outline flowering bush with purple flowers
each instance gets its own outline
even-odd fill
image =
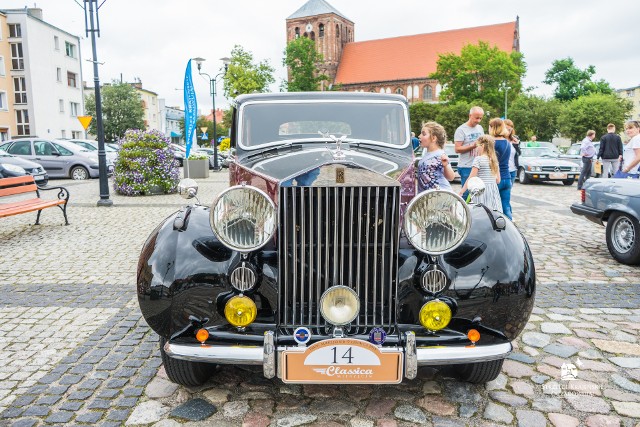
[[[123,139],[119,141],[121,149],[115,163],[114,182],[114,188],[117,193],[129,196],[147,195],[158,192],[167,193],[176,193],[180,175],[179,170],[174,161],[174,154],[170,147],[170,140],[157,130],[144,131],[138,130],[127,130]]]

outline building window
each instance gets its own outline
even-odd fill
[[[82,137],[82,135],[80,131],[71,131],[72,140],[73,139],[81,139]]]
[[[68,42],[65,42],[65,48],[66,56],[73,58],[76,58],[76,47],[75,45]]]
[[[62,72],[61,68],[58,67],[56,70],[56,77],[58,82],[62,82]]]
[[[338,24],[336,24],[336,39],[339,39],[340,37],[340,29]]]
[[[22,37],[21,32],[21,28],[20,24],[9,24],[9,37],[17,38]]]
[[[60,50],[59,42],[59,38],[58,36],[54,36],[54,46],[55,50]]]
[[[395,93],[400,95],[404,95],[404,90],[401,88],[396,88]]]
[[[64,101],[63,99],[59,99],[59,112],[64,113]]]
[[[314,41],[315,41],[315,32],[313,31],[311,31],[310,35],[310,39]]]
[[[324,24],[319,24],[319,37],[322,38],[324,37],[325,28]]]
[[[13,77],[14,85],[14,104],[26,104],[27,102],[26,81],[26,77]]]
[[[423,89],[423,100],[432,100],[433,98],[433,90],[431,86],[430,85],[426,85]]]
[[[70,113],[72,117],[77,117],[78,115],[79,107],[79,103],[71,102],[70,103]]]
[[[28,114],[28,110],[15,110],[16,112],[17,131],[18,135],[23,136],[30,135],[29,124]]]
[[[0,56],[0,76],[6,76],[6,72],[5,65],[4,56]]]
[[[299,27],[295,27],[295,37],[296,39],[300,37],[300,29]]]
[[[143,109],[147,109],[147,105],[145,101],[143,100],[141,100],[141,105]]]
[[[77,76],[76,74],[71,72],[67,72],[67,76],[68,84],[69,87],[77,87]]]
[[[61,133],[61,138],[66,139],[66,130],[62,130]]]
[[[0,110],[6,111],[8,110],[8,106],[7,95],[6,91],[0,91]]]
[[[24,63],[23,54],[22,43],[11,43],[12,66],[12,70],[24,70]]]

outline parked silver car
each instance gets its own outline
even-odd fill
[[[1,149],[0,150],[0,178],[4,178],[27,175],[34,175],[34,181],[39,185],[43,186],[48,183],[49,177],[44,168],[40,164],[14,156]]]
[[[522,148],[519,160],[518,179],[521,184],[527,184],[533,181],[562,181],[564,185],[572,185],[579,176],[580,172],[580,168],[571,162],[557,158],[556,153],[550,149],[545,147],[533,147],[529,148]]]
[[[575,143],[570,146],[564,154],[559,154],[558,158],[565,160],[570,161],[576,164],[581,168],[582,166],[582,157],[580,151],[581,147],[581,143]],[[593,166],[596,160],[594,155],[592,162],[591,177],[600,177],[600,174],[596,174]],[[600,142],[595,142],[594,145],[596,153],[598,152],[600,146]]]
[[[92,152],[98,153],[98,141],[85,139],[70,139],[68,141],[73,143]],[[104,148],[105,146],[105,151],[107,159],[114,163],[117,158],[118,154],[118,150],[115,149],[106,143],[105,142]]]
[[[8,141],[0,146],[10,154],[41,164],[46,170],[51,178],[71,178],[77,180],[82,180],[90,178],[95,178],[99,177],[98,155],[68,141],[57,140],[53,141],[39,138],[26,138],[17,140]],[[107,159],[108,172],[112,173],[114,168],[113,162]]]
[[[588,219],[601,225],[606,221],[606,240],[608,249],[612,256],[618,261],[625,264],[634,265],[640,265],[640,179],[598,179],[596,180],[587,180],[584,184],[581,195],[581,203],[575,203],[571,205],[571,211],[575,214],[584,216]]]

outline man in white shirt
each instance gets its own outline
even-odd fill
[[[484,112],[482,108],[478,106],[473,106],[469,113],[469,120],[465,123],[458,127],[454,134],[455,152],[459,154],[458,169],[461,179],[461,184],[463,187],[470,174],[474,158],[476,155],[476,140],[485,133],[480,123],[483,118]],[[466,191],[463,197],[466,198]]]

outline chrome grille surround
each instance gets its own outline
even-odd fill
[[[330,326],[321,316],[319,304],[322,294],[331,286],[347,286],[356,292],[360,301],[360,313],[345,331],[351,333],[365,333],[373,326],[391,328],[395,323],[395,305],[400,225],[399,220],[400,185],[380,187],[281,187],[279,197],[280,222],[278,230],[279,262],[279,322],[281,327],[294,327],[302,325],[317,328]]]
[[[443,271],[436,268],[431,268],[423,273],[421,279],[421,285],[425,291],[431,294],[437,294],[443,291],[447,286],[449,281],[446,275]]]
[[[252,268],[248,268],[243,261],[242,265],[233,270],[230,276],[230,282],[232,286],[240,292],[244,292],[249,290],[255,286],[256,280],[256,275]]]
[[[545,172],[567,172],[571,171],[572,167],[568,166],[542,166],[541,170]]]

